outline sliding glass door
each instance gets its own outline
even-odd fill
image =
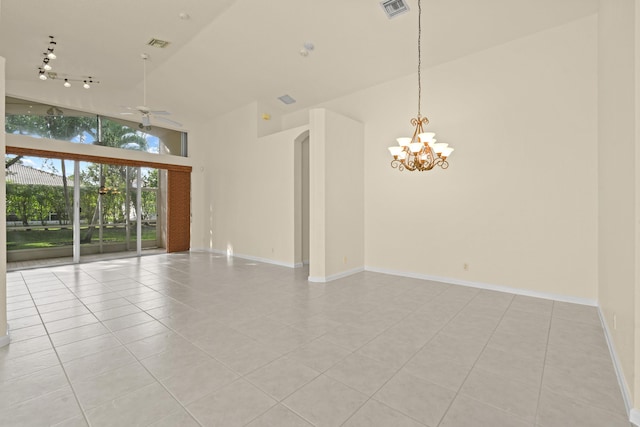
[[[7,170],[7,239],[8,261],[24,261],[40,259],[69,257],[78,263],[83,256],[122,252],[140,255],[143,249],[158,247],[157,231],[158,193],[158,169],[76,161],[22,157],[16,160],[9,155],[5,162],[14,162]]]

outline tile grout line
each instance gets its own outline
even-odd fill
[[[451,317],[449,321],[444,324],[436,331],[434,335],[430,338],[408,359],[398,368],[392,376],[388,379],[373,393],[369,396],[367,400],[354,411],[341,425],[346,423],[383,388],[421,351],[446,327],[449,323],[459,315],[461,311],[468,306],[471,302],[482,291],[480,291],[465,304]],[[391,408],[399,412],[411,419],[423,425],[425,424],[415,419],[410,415],[396,409]],[[392,325],[390,328],[396,325],[406,318],[420,309],[419,307],[400,320]],[[436,299],[451,287],[449,286],[438,294],[435,299]],[[442,417],[444,418],[448,409],[448,407]],[[384,403],[376,400],[375,402]],[[422,307],[428,303],[426,303],[421,306]],[[451,401],[455,400],[455,396]],[[436,385],[443,387],[437,384]]]
[[[157,383],[175,400],[177,404],[185,410],[185,412],[189,414],[197,424],[202,425],[191,413],[166,387],[160,380],[154,375],[149,370],[141,361],[137,356],[130,351],[130,350],[112,330],[105,325],[104,325],[103,321],[97,318],[92,310],[88,308],[84,302],[80,298],[76,297],[80,302],[98,321],[97,323],[99,323],[109,331],[109,334],[113,336],[121,345],[136,361],[155,381]],[[151,384],[149,384],[142,387],[127,392],[116,398],[120,398],[128,395],[140,390],[145,387],[147,387]],[[85,409],[80,405],[79,405],[82,412],[89,426],[91,426],[85,413]],[[91,277],[103,286],[110,287],[102,282],[101,282],[96,278],[87,273]],[[75,295],[75,294],[67,285],[64,281],[63,281],[56,275],[61,282]],[[165,417],[155,420],[150,423],[158,422],[167,417],[174,414],[170,414]],[[125,297],[124,298],[137,308],[140,309],[135,304],[131,302]],[[160,321],[154,317],[150,315],[155,321]],[[73,391],[77,401],[78,399],[75,393],[75,389]],[[138,283],[146,287],[147,286],[139,282]],[[104,403],[97,406],[98,407],[104,405]],[[139,309],[145,313],[147,311]],[[119,291],[113,291],[115,292],[119,294]],[[91,354],[97,354],[96,352]],[[66,376],[66,370],[65,373]]]
[[[58,361],[59,365],[63,372],[76,402],[87,425],[91,426],[83,408],[78,398],[74,387],[68,375],[60,357],[58,353],[57,349],[52,340],[48,329],[43,319],[37,304],[33,297],[31,290],[27,281],[25,277],[20,273],[24,280],[28,292],[31,297],[46,334],[49,341]],[[75,417],[71,417],[61,421],[65,421]],[[68,289],[68,288],[64,282],[61,283]],[[53,275],[60,280],[54,273]]]
[[[361,411],[363,406],[375,399],[375,395],[380,392],[380,390],[387,386],[412,360],[418,360],[418,353],[440,336],[440,337],[456,337],[457,330],[470,338],[460,338],[460,345],[454,345],[452,348],[460,347],[463,343],[462,341],[473,344],[471,348],[467,345],[463,347],[468,347],[475,353],[476,349],[479,351],[478,356],[471,360],[470,368],[460,386],[458,388],[439,421],[435,425],[443,425],[446,416],[450,413],[454,401],[460,396],[464,395],[472,401],[471,402],[480,402],[487,407],[488,410],[491,408],[504,414],[508,414],[515,418],[520,419],[514,412],[510,412],[512,409],[504,405],[504,400],[495,401],[496,404],[508,409],[501,409],[501,407],[494,406],[494,404],[486,403],[479,399],[483,399],[482,395],[477,395],[477,397],[473,397],[463,394],[462,390],[474,370],[477,372],[479,371],[486,372],[498,377],[509,378],[500,374],[499,366],[495,366],[496,370],[481,363],[481,357],[488,348],[504,351],[508,351],[508,348],[514,342],[513,339],[509,339],[510,331],[516,333],[514,336],[515,338],[518,331],[521,331],[517,323],[507,322],[508,320],[521,320],[526,322],[526,318],[518,315],[509,317],[509,313],[513,313],[513,310],[523,311],[518,308],[526,308],[516,303],[519,301],[515,300],[515,296],[513,296],[501,315],[497,312],[498,316],[491,314],[491,306],[496,304],[487,304],[485,301],[489,300],[482,297],[482,291],[474,295],[465,304],[463,299],[460,302],[464,304],[457,311],[454,304],[451,304],[453,310],[451,310],[451,314],[448,312],[438,318],[446,318],[445,322],[438,329],[434,328],[432,330],[430,323],[440,319],[434,319],[434,316],[428,316],[427,313],[437,311],[438,306],[431,306],[433,309],[424,310],[425,306],[429,306],[431,301],[438,299],[432,295],[428,302],[422,303],[418,308],[412,308],[414,301],[409,301],[412,293],[411,289],[415,289],[415,285],[394,296],[393,301],[388,301],[386,305],[380,302],[379,298],[368,298],[367,295],[373,296],[379,294],[373,288],[366,286],[364,282],[355,284],[353,289],[349,288],[341,295],[327,292],[312,298],[326,303],[340,303],[347,309],[349,305],[355,304],[358,301],[365,300],[371,302],[376,301],[375,307],[353,316],[346,312],[344,313],[339,311],[335,313],[335,318],[330,317],[331,310],[322,304],[319,305],[314,303],[311,308],[319,308],[318,310],[308,310],[305,313],[307,317],[322,316],[328,317],[335,320],[340,319],[339,324],[326,332],[324,329],[321,335],[314,337],[310,341],[305,341],[303,344],[287,352],[280,354],[280,351],[277,351],[280,355],[277,358],[254,368],[242,375],[237,372],[211,354],[205,351],[200,346],[193,343],[179,332],[171,327],[167,327],[170,323],[163,323],[167,321],[167,315],[182,317],[182,314],[185,315],[182,322],[171,323],[185,333],[192,330],[198,331],[200,328],[183,329],[190,325],[192,317],[190,317],[190,313],[201,313],[206,316],[208,312],[206,311],[205,304],[200,303],[205,301],[197,301],[198,296],[187,293],[178,292],[177,294],[171,290],[176,288],[175,285],[185,288],[184,291],[203,292],[203,294],[210,295],[206,290],[209,289],[209,285],[216,285],[208,281],[205,284],[203,281],[207,279],[203,276],[202,269],[199,268],[191,270],[187,269],[187,264],[182,259],[177,259],[180,262],[171,266],[167,266],[167,263],[145,264],[145,271],[156,270],[163,274],[167,267],[171,269],[169,275],[176,278],[176,280],[166,277],[167,280],[162,282],[152,279],[152,276],[145,276],[145,279],[139,278],[135,274],[136,271],[133,264],[128,262],[117,263],[127,271],[123,271],[123,275],[127,276],[131,280],[130,284],[132,287],[127,287],[125,284],[118,285],[120,282],[102,282],[101,279],[96,279],[92,276],[87,276],[95,280],[97,284],[87,284],[87,287],[83,286],[76,287],[76,295],[73,290],[73,277],[69,277],[60,271],[55,274],[60,277],[66,277],[68,279],[69,285],[63,281],[59,288],[57,283],[48,283],[47,280],[41,280],[46,275],[44,274],[40,277],[38,274],[33,275],[27,272],[16,277],[18,279],[16,288],[16,292],[25,292],[23,295],[28,302],[29,299],[33,303],[33,307],[36,308],[32,321],[37,321],[39,319],[45,333],[47,334],[48,340],[65,375],[65,378],[83,414],[83,416],[88,424],[88,419],[78,400],[78,396],[69,378],[63,363],[60,358],[61,353],[66,358],[71,355],[73,359],[78,358],[77,355],[82,354],[73,352],[73,348],[70,347],[64,350],[60,349],[59,355],[58,350],[55,345],[53,345],[52,335],[55,338],[55,333],[50,333],[51,328],[54,330],[59,327],[68,328],[69,326],[73,326],[69,329],[63,329],[60,332],[71,331],[78,328],[78,334],[69,334],[69,336],[89,335],[96,332],[99,324],[105,328],[103,332],[115,338],[113,342],[105,342],[105,344],[116,345],[116,349],[119,344],[134,360],[142,366],[151,377],[161,385],[162,389],[178,403],[179,406],[185,411],[184,414],[192,417],[198,425],[199,421],[186,408],[164,385],[156,376],[154,375],[142,364],[142,359],[135,356],[129,349],[131,342],[141,341],[147,338],[144,334],[155,331],[156,328],[141,328],[140,330],[132,329],[131,332],[123,335],[122,339],[115,335],[118,333],[115,329],[123,330],[124,329],[135,328],[138,324],[128,325],[140,319],[133,317],[130,320],[123,320],[119,322],[110,323],[111,319],[106,319],[104,322],[97,318],[96,313],[100,313],[89,309],[88,311],[94,319],[89,319],[78,319],[77,322],[66,322],[59,325],[53,325],[51,322],[68,319],[66,316],[61,319],[55,319],[56,316],[51,316],[51,319],[55,319],[49,322],[50,328],[45,326],[43,316],[49,318],[48,313],[43,313],[45,311],[45,305],[37,305],[35,299],[38,298],[38,300],[48,300],[50,298],[42,295],[46,295],[49,292],[55,294],[54,290],[58,288],[60,293],[59,297],[62,298],[64,295],[62,294],[64,288],[72,293],[73,299],[71,301],[78,301],[78,310],[82,307],[88,309],[83,296],[82,299],[78,295],[83,295],[86,292],[91,298],[91,294],[98,291],[106,292],[110,290],[114,292],[114,296],[117,295],[123,299],[122,302],[132,307],[136,307],[140,313],[144,313],[150,316],[147,320],[157,322],[159,329],[161,324],[168,329],[162,329],[166,333],[170,331],[176,334],[176,336],[186,340],[185,342],[207,355],[208,358],[222,364],[221,365],[238,375],[238,379],[243,379],[260,391],[261,388],[250,381],[248,376],[278,360],[291,357],[291,353],[295,352],[297,349],[317,340],[326,339],[330,331],[342,325],[352,325],[362,326],[362,322],[358,322],[358,317],[363,317],[364,314],[377,311],[384,307],[390,309],[392,307],[408,311],[402,317],[390,323],[369,339],[353,350],[350,350],[355,347],[352,345],[347,348],[336,342],[330,342],[336,346],[336,352],[339,356],[340,352],[337,347],[348,350],[346,355],[330,366],[323,370],[319,374],[289,394],[282,399],[274,398],[276,404],[272,406],[261,414],[251,419],[249,423],[254,422],[255,419],[262,417],[267,412],[276,406],[281,405],[291,411],[305,421],[310,422],[296,412],[282,403],[292,395],[298,392],[302,388],[314,381],[319,377],[325,375],[327,379],[330,379],[353,391],[363,393],[337,379],[336,379],[326,373],[338,364],[342,363],[343,360],[356,354],[362,348],[385,334],[399,338],[399,345],[401,349],[406,346],[402,345],[405,339],[407,343],[415,342],[416,344],[420,345],[422,334],[430,331],[433,334],[430,338],[427,334],[423,335],[428,338],[416,351],[409,353],[409,358],[399,368],[396,369],[389,379],[388,379],[382,385],[365,400],[366,401],[355,409],[344,422],[348,424],[349,420],[353,420],[354,415]],[[242,286],[229,295],[213,295],[211,301],[215,301],[218,297],[228,298],[224,300],[229,302],[235,301],[235,299],[228,299],[234,297],[237,298],[249,295],[246,293],[251,290],[260,290],[259,295],[272,298],[275,293],[262,292],[265,289],[256,285],[263,285],[263,275],[266,280],[264,283],[265,287],[272,291],[276,288],[268,282],[275,282],[275,278],[267,279],[272,276],[261,271],[261,275],[253,274],[251,271],[244,269],[243,274],[227,278],[232,281],[237,278],[243,279]],[[538,390],[533,421],[534,424],[540,421],[540,400],[544,393],[542,388],[545,371],[548,373],[547,358],[552,355],[553,347],[550,348],[550,332],[553,330],[554,315],[560,305],[553,302],[551,315],[548,317],[549,324],[546,329],[546,344],[544,340],[535,339],[535,345],[538,341],[540,345],[533,347],[536,354],[540,355],[542,345],[545,345],[544,354],[542,359],[542,369],[540,375],[537,375],[540,378],[540,384]],[[276,338],[269,338],[272,329],[266,329],[266,334],[257,334],[261,329],[257,327],[252,327],[252,325],[248,325],[249,328],[241,327],[240,329],[235,328],[241,325],[240,321],[244,322],[240,316],[234,321],[233,316],[227,315],[220,317],[220,320],[213,319],[216,323],[224,326],[248,338],[257,345],[269,347],[269,342]],[[186,308],[182,310],[181,307],[173,308],[173,304],[170,303],[166,305],[166,311],[149,309],[155,314],[151,315],[147,310],[140,308],[150,306],[142,303],[145,301],[138,301],[139,295],[143,295],[142,293],[135,293],[135,289],[147,288],[159,294],[166,304],[167,300],[175,301]],[[298,298],[289,298],[288,294],[286,300],[288,304],[271,304],[271,298],[266,306],[270,312],[264,314],[264,312],[259,310],[262,314],[257,318],[253,320],[268,317],[271,314],[285,307],[297,307]],[[285,297],[284,292],[287,292],[289,295],[298,295],[298,292],[294,291],[304,284],[292,279],[293,281],[287,285],[283,285],[277,288],[283,291],[276,294],[283,298]],[[486,322],[481,318],[474,319],[474,315],[486,317],[488,321],[490,318],[495,318],[496,326],[491,329],[490,323],[486,329],[484,327],[474,332],[473,322],[475,321],[482,324]],[[290,337],[286,339],[286,342],[279,343],[274,342],[272,350],[276,348],[287,349],[290,346],[286,345],[288,343],[297,344],[297,340]],[[82,327],[87,325],[75,326],[85,321],[97,320],[94,328],[87,328],[86,331],[80,330]],[[535,336],[540,335],[539,332],[544,333],[545,332],[544,324],[538,325],[537,324],[528,325],[536,328],[532,329],[532,333],[535,332]],[[460,319],[462,321],[455,324],[460,324],[460,328],[443,332],[443,329]],[[382,406],[398,411],[398,413],[408,417],[409,419],[414,419],[405,413],[404,410],[398,410],[386,404],[378,401]],[[248,298],[246,303],[248,307],[253,307],[254,309],[259,306],[255,299]],[[475,336],[484,336],[488,332],[486,342],[483,344],[481,339],[480,341],[473,343]],[[149,422],[158,422],[167,417],[171,417],[180,414],[178,409],[158,420]],[[115,398],[110,400],[121,399],[121,397],[137,391],[139,388],[122,394],[117,394]],[[109,269],[105,268],[105,272],[102,272],[102,275],[96,277],[109,280],[107,271]],[[472,315],[470,318],[462,313],[471,306],[471,308],[475,307],[475,311],[469,311],[468,314]],[[507,334],[504,336],[498,330],[503,323],[506,329]],[[171,272],[176,272],[175,274],[183,274],[185,279],[180,282],[176,281],[178,277]],[[535,388],[526,394],[531,394],[531,398],[527,400],[532,403],[535,395]],[[179,375],[180,371],[171,370],[166,373],[172,376]],[[84,349],[83,351],[93,350],[93,346],[80,346],[79,349]],[[419,315],[423,314],[424,323],[426,327],[421,327]],[[263,358],[268,359],[268,357],[257,357],[255,360],[253,358],[246,361],[252,362]],[[492,337],[506,338],[492,343]],[[451,289],[451,286],[448,286],[437,295],[439,298],[443,292],[446,292],[446,289]],[[21,402],[36,399],[31,395],[26,399],[21,400]],[[576,397],[570,397],[575,402],[585,402]],[[52,301],[51,304],[57,304],[55,295],[51,296]],[[358,336],[367,338],[367,334],[355,334],[356,339]],[[130,340],[132,337],[137,340],[129,342],[128,344],[123,344],[124,341]],[[346,340],[348,346],[350,342],[358,343],[358,340]],[[281,322],[276,322],[278,325],[274,323],[273,328],[283,327],[279,325]],[[30,285],[24,282],[33,279],[35,282]],[[120,290],[114,290],[107,283],[110,283]],[[352,381],[347,376],[346,379],[349,383],[360,384]],[[154,352],[156,355],[167,350],[167,348],[161,348],[160,353]],[[95,300],[99,301],[98,296],[104,296],[100,293],[96,294]],[[80,342],[91,338],[84,338],[73,342]],[[60,311],[60,314],[66,309],[54,310],[53,313]],[[470,319],[469,326],[466,325],[465,319]],[[528,408],[533,405],[527,405],[527,410],[522,413],[529,413]],[[119,316],[113,319],[123,318],[129,315]],[[517,372],[522,371],[522,369],[515,370],[514,375],[517,375]],[[367,307],[367,305],[358,305],[358,308]],[[175,299],[168,295],[176,295],[178,299]],[[105,324],[114,325],[106,329]],[[46,344],[42,333],[42,344]],[[218,391],[207,392],[207,396]],[[404,322],[404,328],[397,325]],[[439,384],[432,381],[424,380],[433,384]],[[63,423],[74,418],[69,418],[61,422]],[[81,270],[88,267],[78,266]],[[408,350],[411,350],[411,346],[408,345],[406,347]],[[147,282],[152,284],[149,286],[142,282]],[[28,331],[25,331],[25,337],[28,337]],[[61,335],[61,340],[68,338]],[[47,308],[58,308],[53,305]],[[265,395],[270,396],[268,392],[264,391]],[[139,269],[141,267],[139,261],[137,265]],[[158,277],[158,273],[150,273]],[[456,351],[456,353],[463,353],[464,351]],[[327,354],[329,356],[334,352],[328,352]],[[215,390],[219,390],[226,386],[220,387]],[[201,335],[206,338],[208,335],[206,334]],[[455,296],[457,293],[452,293],[449,294]],[[137,339],[138,336],[143,336],[143,338]],[[369,359],[369,356],[360,355]],[[199,319],[199,316],[194,317],[196,320]],[[415,322],[408,321],[413,318]],[[216,347],[211,348],[217,352]],[[526,327],[527,323],[520,326]],[[506,350],[501,350],[506,345]],[[523,369],[528,369],[528,364]],[[103,286],[103,289],[99,289],[99,286]],[[287,316],[287,318],[293,318],[293,316]],[[342,341],[338,335],[338,341]],[[42,369],[38,369],[37,372],[41,372]],[[114,312],[114,314],[119,314],[120,312]],[[122,313],[128,310],[123,309]],[[91,354],[98,354],[100,351]],[[387,367],[394,364],[387,364]],[[419,375],[419,371],[414,371]],[[478,304],[474,305],[475,300]],[[73,374],[71,369],[68,371]],[[39,316],[36,319],[35,314]],[[396,354],[402,355],[402,352]],[[505,360],[505,363],[508,362],[508,359]],[[303,366],[309,366],[302,363]],[[416,294],[415,297],[421,296]],[[53,359],[49,360],[54,363]],[[126,328],[121,327],[127,325]],[[30,279],[25,280],[25,277]],[[104,317],[109,317],[105,314]],[[455,386],[455,381],[452,385]],[[212,273],[214,270],[210,269]],[[393,316],[386,316],[388,318]],[[273,329],[273,330],[280,330],[280,329]],[[37,332],[41,333],[39,329]],[[544,406],[542,413],[544,413]],[[71,308],[68,310],[73,311]],[[214,339],[217,335],[213,336]],[[204,270],[206,270],[206,264]],[[217,265],[211,267],[217,267]],[[167,283],[169,280],[171,283]],[[60,306],[63,306],[62,302]],[[382,320],[384,317],[380,317]],[[378,324],[378,320],[375,323]],[[286,324],[284,326],[290,326]],[[310,336],[315,334],[309,334]],[[257,338],[253,338],[255,335]],[[68,350],[72,350],[70,353]],[[333,359],[331,356],[329,359]],[[205,366],[205,362],[202,363]],[[517,365],[523,365],[519,363]],[[516,369],[516,365],[513,368]],[[166,370],[163,368],[163,372]],[[438,381],[440,384],[442,381]],[[369,394],[368,392],[363,394]],[[459,411],[456,409],[456,413]],[[450,420],[450,417],[446,419]],[[80,387],[79,390],[82,391]],[[348,335],[345,335],[348,338]],[[508,399],[508,396],[505,396]]]
[[[505,310],[498,323],[494,329],[491,335],[487,341],[475,362],[473,364],[469,372],[462,383],[459,389],[456,393],[456,397],[452,400],[451,405],[458,396],[461,390],[477,363],[480,357],[484,352],[488,346],[489,342],[495,333],[495,332],[504,318],[507,312],[513,303],[513,301],[517,295],[513,294],[512,293],[513,297],[509,305]],[[503,413],[512,415],[525,422],[525,420],[517,414],[510,412],[504,410],[489,403],[481,401],[471,396],[466,396],[469,398],[484,405],[489,406]],[[438,425],[439,426],[445,417],[443,416]],[[450,408],[450,406],[445,413],[446,414]],[[551,316],[549,322],[551,325]],[[546,354],[546,345],[545,347],[545,356]],[[534,416],[534,425],[536,422]],[[548,333],[547,335],[547,342],[548,340]]]
[[[545,352],[543,362],[539,388],[534,419],[534,424],[537,425],[539,420],[540,400],[541,399],[544,380],[544,376],[547,363],[546,364],[549,345],[550,336],[553,323],[553,320],[556,304],[555,300],[552,303],[552,308],[549,321],[549,325],[547,333],[547,339],[545,347]]]
[[[513,303],[515,296],[514,294],[509,294],[512,296],[511,300],[508,305],[504,310],[488,338],[486,342],[483,346],[476,359],[471,366],[467,374],[461,384],[456,391],[454,397],[449,404],[446,410],[443,414],[436,427],[441,425],[446,416],[454,402],[458,397],[469,376],[475,367],[479,359],[484,352],[487,348],[491,339],[500,325],[509,309]],[[495,407],[484,402],[480,402],[488,406]],[[501,411],[506,413],[507,412],[499,408],[495,408]],[[477,294],[475,298],[482,293],[482,291]],[[495,292],[501,292],[499,291],[492,291]],[[469,304],[472,302],[470,300]]]

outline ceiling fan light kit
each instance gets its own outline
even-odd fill
[[[146,67],[147,62],[149,59],[149,55],[143,52],[140,56],[143,62],[143,104],[133,107],[124,107],[132,112],[121,112],[120,115],[132,115],[136,112],[141,115],[141,123],[138,125],[140,129],[150,129],[152,119],[164,122],[177,127],[182,127],[181,123],[174,121],[162,116],[170,115],[170,112],[159,110],[154,110],[147,106]]]

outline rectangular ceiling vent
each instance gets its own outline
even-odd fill
[[[389,19],[393,18],[401,14],[405,13],[409,11],[408,5],[406,4],[405,0],[385,0],[380,3],[383,8]]]
[[[147,44],[150,46],[158,48],[166,48],[170,43],[170,42],[162,40],[156,38],[152,38]]]
[[[288,105],[295,103],[296,101],[295,99],[288,95],[285,95],[278,97],[278,99],[285,104]]]

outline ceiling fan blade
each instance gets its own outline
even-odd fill
[[[170,115],[171,113],[167,111],[159,110],[151,110],[148,112],[154,115]]]
[[[171,124],[178,127],[182,127],[182,124],[178,122],[168,119],[164,117],[155,117],[156,120],[170,124]]]

